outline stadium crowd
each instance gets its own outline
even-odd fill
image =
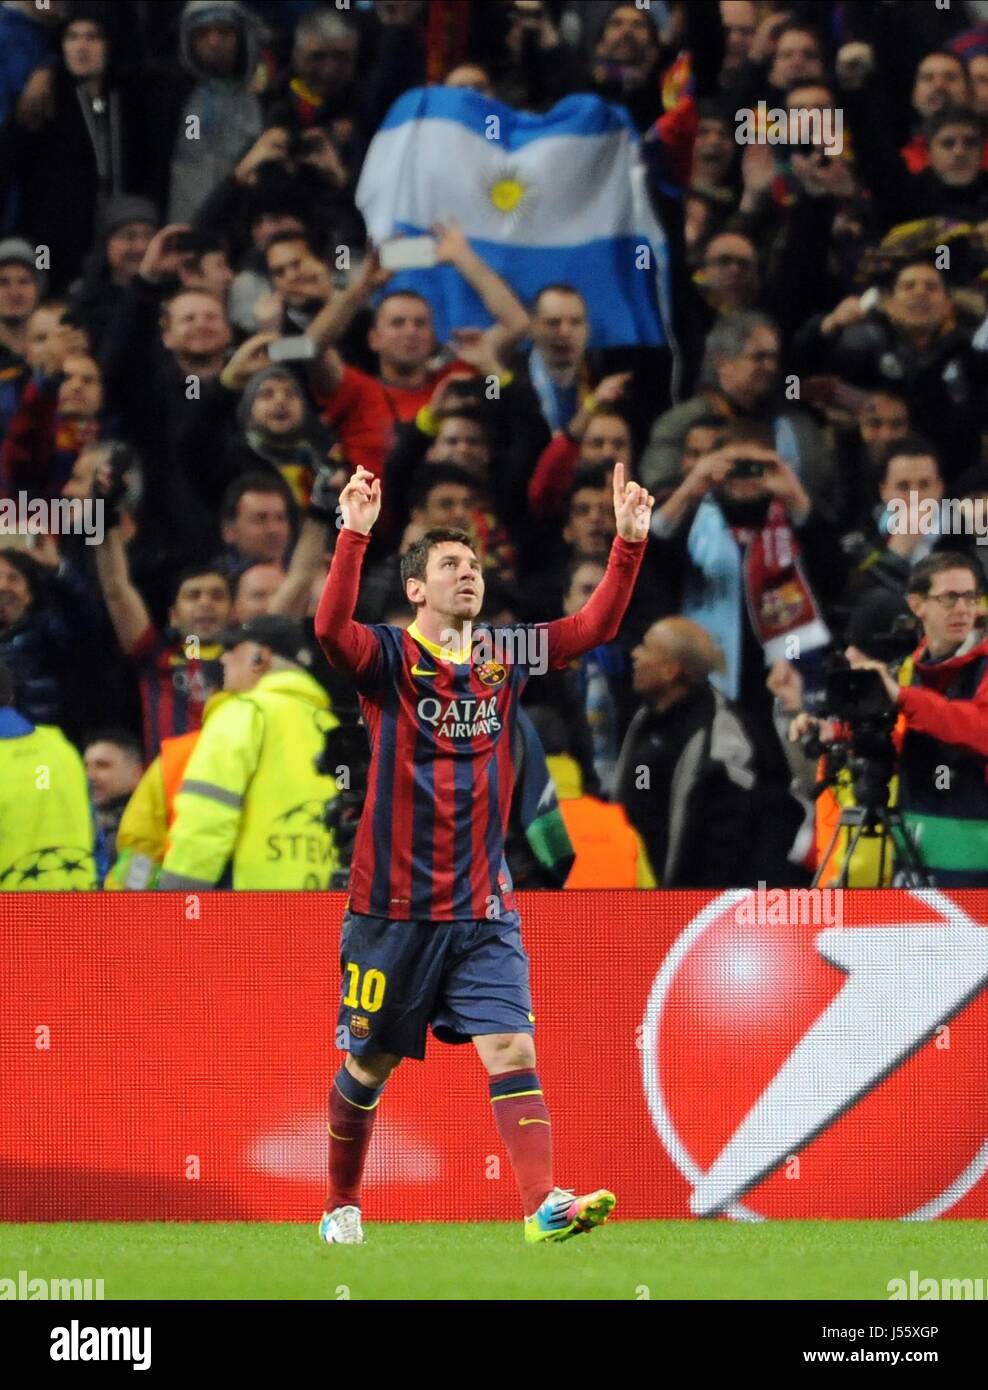
[[[361,791],[357,692],[328,665],[312,626],[337,534],[339,490],[357,465],[382,478],[384,506],[362,573],[358,619],[407,627],[415,615],[399,581],[398,558],[432,528],[466,529],[484,566],[486,621],[534,623],[577,611],[602,581],[615,531],[610,478],[618,459],[657,497],[645,559],[618,639],[528,684],[516,733],[520,774],[508,859],[516,887],[700,887],[808,884],[858,787],[853,759],[815,796],[817,747],[860,754],[855,714],[830,707],[835,653],[875,676],[888,698],[889,792],[935,883],[988,885],[988,644],[984,633],[988,519],[988,4],[894,0],[403,0],[105,3],[9,0],[0,7],[0,504],[63,498],[101,504],[100,534],[0,534],[0,888],[322,888],[343,883]],[[598,348],[585,297],[566,282],[548,282],[527,302],[479,255],[447,208],[434,207],[437,264],[475,291],[486,318],[438,342],[429,298],[394,287],[354,197],[369,145],[402,92],[439,83],[537,114],[581,92],[624,107],[637,131],[669,270],[664,342]],[[774,109],[810,113],[816,140],[771,142],[765,121]],[[850,884],[891,881],[866,840],[851,855]],[[738,140],[740,111],[760,113],[759,140]]]

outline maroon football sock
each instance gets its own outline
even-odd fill
[[[359,1188],[377,1109],[381,1088],[372,1089],[360,1083],[342,1067],[331,1088],[329,1111],[329,1158],[330,1188],[325,1210],[329,1212],[338,1207],[349,1205],[359,1206]]]
[[[550,1118],[536,1073],[528,1069],[519,1069],[490,1076],[490,1089],[492,1106],[499,1134],[508,1151],[526,1216],[533,1214],[554,1186],[552,1175],[552,1139]]]

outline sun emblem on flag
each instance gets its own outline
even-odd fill
[[[531,184],[521,177],[518,169],[503,164],[494,177],[487,180],[486,193],[491,206],[500,214],[509,230],[514,230],[518,223],[531,212],[534,200],[534,190]]]
[[[515,178],[501,178],[491,185],[489,196],[492,203],[499,212],[506,214],[513,213],[525,196],[526,190],[523,184]]]

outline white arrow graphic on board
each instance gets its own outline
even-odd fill
[[[821,955],[850,976],[840,992],[801,1039],[694,1190],[690,1206],[697,1215],[712,1215],[734,1201],[855,1103],[973,997],[988,981],[988,930],[964,926],[891,926],[882,928],[824,930],[814,942]]]

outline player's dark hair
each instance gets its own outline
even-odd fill
[[[120,726],[114,726],[100,729],[86,736],[85,749],[96,743],[106,742],[116,746],[129,757],[139,764],[143,764],[143,754],[141,740],[132,732]]]
[[[446,527],[439,527],[428,530],[401,558],[400,565],[401,584],[404,590],[409,578],[425,579],[428,556],[432,548],[442,543],[458,543],[466,546],[476,553],[474,542],[468,533],[458,528]]]
[[[285,500],[290,514],[293,500],[286,484],[272,473],[263,473],[258,470],[242,475],[229,484],[222,497],[220,512],[221,522],[233,522],[236,518],[240,502],[244,495],[249,492],[265,494],[279,494]]]
[[[974,587],[980,593],[983,587],[978,565],[970,556],[958,551],[936,551],[915,565],[911,572],[907,588],[907,593],[928,596],[933,578],[939,573],[953,569],[963,569],[971,572],[975,581]]]
[[[476,493],[477,484],[470,474],[464,469],[454,464],[437,463],[429,465],[421,470],[413,489],[411,499],[413,508],[424,506],[430,494],[437,486],[449,484],[460,485],[469,489],[471,493]]]
[[[174,604],[177,600],[182,587],[187,581],[205,576],[221,578],[229,598],[230,594],[230,582],[228,576],[211,563],[200,563],[198,564],[191,564],[182,569],[176,577],[173,585],[170,602]]]
[[[936,447],[928,437],[912,432],[888,444],[882,452],[880,464],[880,476],[883,481],[887,474],[888,466],[893,459],[900,457],[933,457],[938,473],[942,473],[939,454]]]

